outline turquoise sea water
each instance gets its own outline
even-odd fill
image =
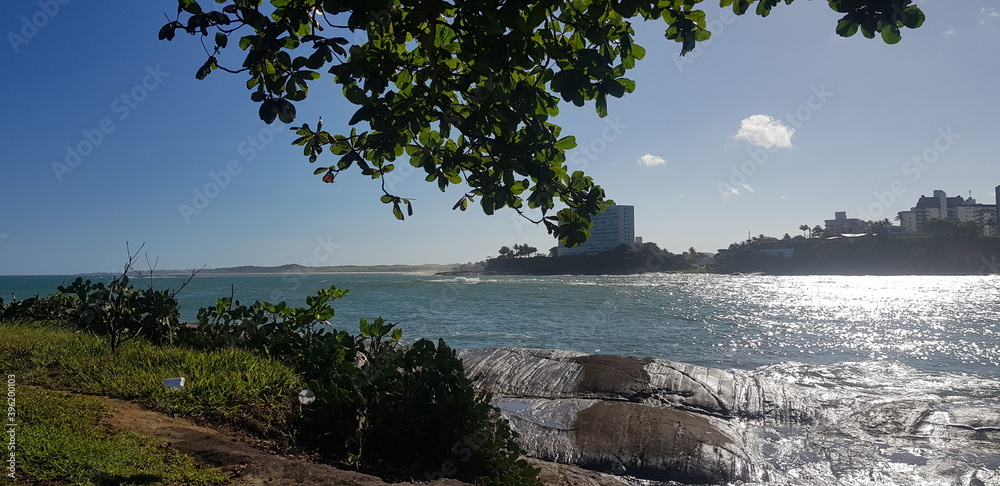
[[[238,301],[271,300],[304,306],[304,296],[332,284],[351,292],[335,303],[334,327],[356,332],[358,318],[383,317],[404,329],[404,339],[442,338],[455,348],[510,346],[565,349],[593,353],[637,355],[669,359],[791,382],[811,390],[823,419],[813,426],[746,426],[747,440],[759,440],[774,476],[755,485],[849,486],[862,485],[1000,485],[1000,276],[740,276],[656,274],[631,276],[506,276],[452,277],[388,274],[285,275],[200,276],[179,294],[183,320],[194,320],[198,309],[234,292]],[[76,276],[0,277],[0,296],[47,294]],[[178,286],[184,279],[160,277],[153,282],[157,288]]]
[[[389,274],[348,274],[314,275],[198,276],[179,295],[183,319],[193,321],[199,307],[211,305],[234,288],[236,298],[246,303],[259,299],[304,305],[304,296],[328,285],[351,289],[347,297],[333,303],[338,315],[330,323],[337,328],[355,331],[359,317],[381,317],[400,326],[406,338],[443,338],[454,347],[522,346],[657,357],[721,368],[751,369],[791,361],[813,365],[860,361],[895,362],[921,370],[967,373],[1000,379],[1000,278],[993,276],[744,276],[657,274],[626,276],[505,276],[455,277]],[[45,295],[74,276],[0,277],[0,297]],[[157,278],[152,283],[156,288],[177,287],[183,278]]]

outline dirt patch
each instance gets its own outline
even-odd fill
[[[116,428],[134,430],[156,437],[179,451],[191,456],[199,463],[219,468],[231,476],[231,486],[271,486],[313,484],[333,484],[349,486],[369,486],[390,484],[376,477],[312,462],[297,458],[272,454],[257,449],[217,430],[199,425],[188,419],[175,417],[144,409],[135,403],[104,397],[98,397],[109,409],[110,413],[105,420],[108,425]],[[419,483],[390,483],[399,485],[416,484],[443,486],[468,484],[456,480],[445,479]]]

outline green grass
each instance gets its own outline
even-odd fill
[[[303,386],[300,377],[289,367],[246,351],[233,349],[205,352],[169,346],[156,346],[137,341],[128,342],[112,353],[104,341],[95,336],[36,325],[18,325],[0,324],[0,363],[17,377],[19,382],[52,389],[103,395],[134,401],[160,411],[230,423],[257,435],[273,438],[290,438],[290,422],[296,402],[295,397]],[[161,384],[165,378],[184,377],[187,384],[180,390],[168,389]]]
[[[20,473],[30,480],[26,483],[19,479],[17,484],[217,484],[217,474],[196,470],[183,455],[169,449],[157,448],[154,440],[130,433],[111,433],[95,424],[100,402],[32,388],[28,386],[115,397],[140,403],[155,410],[229,424],[258,436],[282,440],[292,437],[297,394],[303,387],[300,377],[289,367],[246,351],[233,349],[205,352],[133,341],[112,352],[100,337],[36,323],[0,323],[0,372],[17,376],[17,411],[26,425],[19,431]],[[186,384],[180,391],[163,387],[163,379],[184,376]],[[0,485],[9,479],[0,475]]]
[[[137,433],[113,431],[100,424],[100,417],[105,411],[100,401],[93,398],[71,396],[63,393],[18,386],[16,398],[16,409],[20,423],[16,429],[17,447],[17,480],[12,481],[5,474],[0,482],[10,484],[103,485],[116,484],[169,485],[213,485],[225,483],[225,477],[216,469],[196,467],[190,458],[172,449],[165,448],[156,440]]]

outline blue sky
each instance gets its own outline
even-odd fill
[[[476,206],[463,213],[450,209],[461,193],[458,187],[442,194],[415,171],[398,170],[395,192],[415,199],[415,216],[399,223],[379,200],[378,185],[358,174],[343,174],[335,184],[321,184],[285,126],[261,123],[241,76],[217,72],[200,82],[193,75],[206,56],[197,38],[181,35],[172,42],[157,41],[157,30],[175,10],[173,1],[84,3],[73,0],[51,0],[56,3],[20,2],[10,5],[0,22],[3,102],[0,144],[0,274],[63,274],[121,269],[127,242],[159,260],[159,269],[300,263],[320,265],[469,262],[495,255],[498,247],[524,241],[545,251],[556,243],[543,230],[506,211],[487,217]],[[928,19],[919,30],[904,30],[902,43],[892,46],[857,35],[845,40],[833,33],[838,16],[823,2],[802,2],[777,6],[770,17],[733,17],[712,3],[705,6],[714,39],[682,59],[677,44],[662,38],[663,23],[637,24],[638,40],[649,53],[630,75],[638,84],[635,93],[609,103],[610,116],[600,120],[591,107],[565,107],[557,120],[581,145],[570,154],[570,166],[592,175],[618,203],[635,205],[637,235],[677,253],[691,247],[710,252],[751,235],[797,234],[799,224],[819,225],[837,210],[868,219],[890,218],[936,188],[993,204],[992,188],[999,184],[1000,56],[1000,7],[991,1],[919,2]],[[313,123],[321,114],[329,131],[344,126],[352,111],[326,74],[298,106],[299,120]],[[232,48],[229,65],[239,65],[238,52]]]

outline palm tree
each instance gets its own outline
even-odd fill
[[[514,244],[514,257],[527,257],[537,252],[537,248],[530,246],[526,243],[522,245]]]
[[[799,230],[803,231],[804,236],[808,237],[810,228],[808,224],[803,224],[798,227]]]

